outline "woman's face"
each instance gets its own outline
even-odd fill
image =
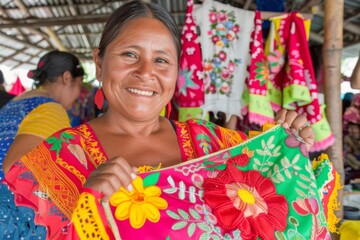
[[[135,120],[143,120],[158,117],[162,109],[172,98],[177,78],[178,66],[177,51],[171,34],[165,25],[158,20],[153,18],[144,17],[131,20],[126,24],[118,35],[107,47],[103,58],[99,58],[97,49],[94,52],[94,58],[96,66],[96,71],[97,79],[102,81],[104,93],[109,104],[109,111],[114,112],[124,117],[131,118]]]

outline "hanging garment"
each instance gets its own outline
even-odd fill
[[[320,106],[319,102],[316,82],[308,45],[307,37],[310,26],[310,20],[304,21],[300,14],[294,12],[282,17],[273,19],[272,27],[267,44],[267,58],[269,62],[270,70],[270,78],[269,91],[275,112],[282,107],[286,109],[296,110],[298,114],[305,115],[310,123],[315,133],[315,143],[310,151],[321,151],[332,145],[334,138],[325,115],[325,106]]]
[[[248,75],[247,68],[250,62],[251,57],[249,51],[251,35],[254,29],[254,22],[255,12],[244,10],[212,0],[205,0],[199,8],[194,9],[194,15],[195,23],[200,27],[200,40],[202,51],[202,55],[204,70],[204,79],[205,103],[203,107],[205,113],[211,111],[215,114],[220,111],[225,113],[228,121],[232,115],[242,117],[241,112],[242,102],[241,98],[245,84],[245,80]]]
[[[253,123],[257,124],[260,126],[268,122],[272,122],[274,118],[274,113],[270,103],[270,98],[267,90],[267,86],[269,81],[268,70],[267,64],[265,60],[263,47],[262,32],[262,26],[261,13],[257,10],[255,17],[255,29],[252,37],[253,39],[250,46],[251,52],[251,62],[249,68],[249,76],[246,80],[246,86],[243,95],[244,104],[242,112],[243,115],[247,114],[250,124]]]
[[[201,47],[198,38],[196,26],[194,22],[192,14],[194,5],[193,0],[187,0],[187,8],[184,26],[182,32],[181,40],[182,46],[182,52],[180,60],[180,66],[176,89],[174,97],[179,107],[198,107],[204,105],[204,95],[203,78],[203,70],[201,52]]]
[[[73,214],[68,239],[174,239],[292,239],[331,240],[327,225],[326,196],[338,190],[332,184],[335,180],[334,175],[330,174],[334,169],[324,154],[313,170],[307,155],[305,145],[297,140],[296,136],[278,125],[264,133],[231,148],[167,168],[140,174],[132,183],[134,190],[129,192],[123,188],[113,194],[108,203],[100,202],[101,195],[89,189],[84,189]]]

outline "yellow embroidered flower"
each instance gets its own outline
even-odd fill
[[[160,214],[159,209],[164,210],[169,206],[166,200],[160,197],[161,193],[161,189],[156,186],[151,186],[144,188],[143,184],[143,180],[140,176],[135,178],[132,183],[134,190],[130,192],[123,188],[123,187],[117,192],[112,195],[110,200],[110,204],[116,208],[115,213],[115,217],[119,220],[124,220],[129,219],[131,226],[136,229],[141,228],[144,224],[147,218],[151,222],[157,223],[160,219]]]

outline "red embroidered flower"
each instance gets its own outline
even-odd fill
[[[206,178],[203,185],[204,191],[204,202],[211,207],[213,214],[218,218],[218,225],[225,229],[229,230],[240,229],[242,238],[249,239],[255,239],[260,236],[263,239],[275,239],[274,234],[275,230],[284,231],[287,223],[288,209],[288,204],[284,196],[278,195],[274,185],[270,179],[264,177],[257,171],[252,170],[244,172],[238,169],[234,163],[241,159],[244,161],[245,159],[240,158],[228,161],[226,169],[218,174],[217,178]]]

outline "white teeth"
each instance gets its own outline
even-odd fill
[[[154,92],[140,90],[132,88],[128,88],[128,90],[132,93],[134,93],[140,95],[146,96],[150,96],[154,95]]]

